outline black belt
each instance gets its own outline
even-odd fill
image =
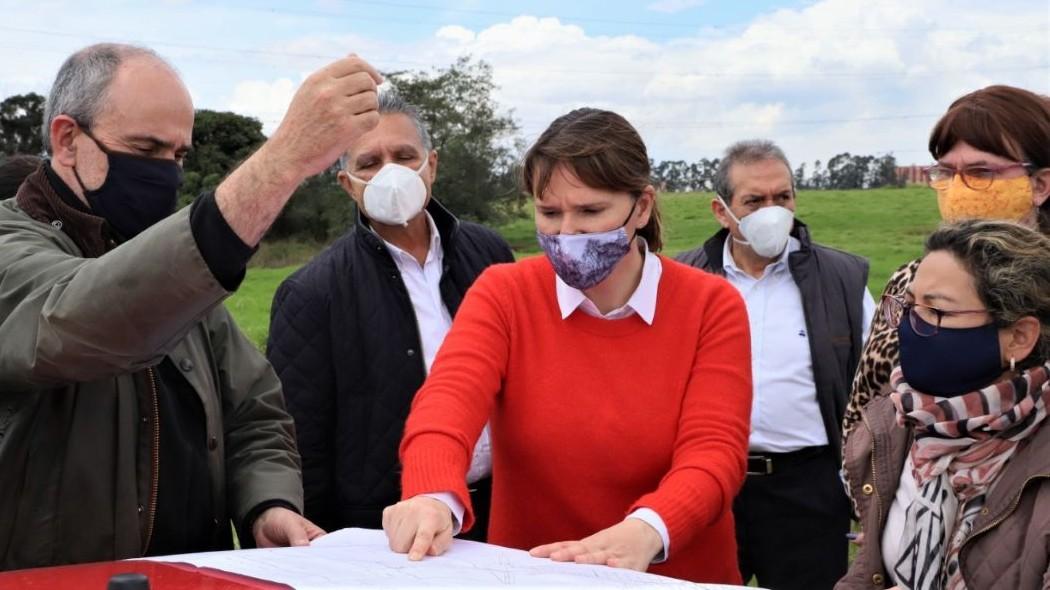
[[[820,455],[828,451],[831,447],[826,446],[809,447],[786,453],[763,453],[749,454],[747,461],[747,475],[771,475],[777,471],[781,471],[793,465]]]

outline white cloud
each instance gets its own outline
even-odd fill
[[[556,18],[523,15],[484,27],[448,25],[395,38],[348,25],[346,34],[314,33],[310,18],[267,17],[267,23],[283,23],[280,35],[246,16],[226,37],[216,36],[208,23],[231,22],[230,9],[207,7],[207,11],[227,11],[225,22],[210,12],[179,17],[197,19],[208,40],[196,40],[187,33],[184,46],[157,46],[183,72],[198,107],[234,110],[263,119],[265,131],[274,130],[302,78],[340,56],[355,51],[383,71],[430,70],[468,54],[492,64],[499,103],[519,120],[526,140],[534,140],[553,118],[584,104],[617,110],[638,126],[655,159],[694,159],[716,156],[733,140],[761,135],[779,141],[794,161],[824,160],[840,152],[867,153],[894,151],[903,162],[926,162],[926,135],[939,114],[959,95],[992,83],[1014,84],[1050,94],[1050,16],[1039,2],[1003,0],[992,10],[981,0],[880,0],[818,0],[799,9],[770,11],[741,26],[703,29],[669,36],[661,34],[682,29],[637,28],[634,35],[597,35],[588,25],[567,24]],[[32,90],[44,93],[62,58],[91,37],[57,36],[46,47],[30,34],[11,33],[4,43],[11,48],[34,47],[0,63],[0,95]],[[11,26],[43,29],[42,14],[66,15],[62,2],[48,0],[45,7],[13,12]],[[70,19],[91,21],[79,30],[102,30],[94,14],[68,14]],[[182,20],[154,24],[175,31],[190,31]],[[143,34],[145,39],[181,40],[158,30]],[[236,51],[209,51],[206,46],[240,48]],[[253,43],[247,32],[265,30]]]
[[[283,117],[299,84],[287,78],[281,78],[271,82],[256,80],[242,81],[236,85],[232,96],[226,106],[230,110],[241,114],[255,117],[263,122],[264,130],[267,134],[272,133]]]
[[[1042,92],[1050,91],[1048,29],[1050,16],[1024,3],[990,13],[975,3],[972,9],[947,0],[924,3],[902,0],[868,3],[857,0],[823,0],[798,10],[781,10],[764,15],[745,26],[731,30],[704,31],[690,36],[652,40],[633,35],[599,36],[553,18],[519,17],[475,32],[463,27],[447,27],[417,51],[434,59],[469,54],[492,63],[501,104],[513,108],[529,140],[534,139],[554,117],[586,104],[620,111],[639,128],[655,158],[693,159],[715,156],[736,139],[761,135],[781,142],[795,161],[825,159],[844,151],[870,153],[894,151],[902,162],[925,161],[925,138],[934,121],[953,99],[967,91],[995,82],[1013,83]],[[939,17],[952,13],[951,22]]]
[[[646,6],[648,10],[665,13],[677,13],[703,4],[705,0],[660,0]]]
[[[859,0],[823,0],[797,10],[781,10],[762,15],[743,27],[703,31],[690,35],[658,40],[635,35],[602,36],[556,19],[522,15],[479,30],[458,25],[439,27],[431,37],[407,45],[359,38],[312,37],[283,44],[282,51],[331,55],[352,46],[381,69],[431,70],[466,54],[492,63],[498,102],[517,117],[527,142],[533,140],[556,117],[582,105],[618,110],[640,129],[654,159],[694,159],[717,156],[728,143],[747,137],[765,136],[780,142],[794,161],[826,160],[837,153],[896,153],[902,162],[924,162],[926,134],[939,115],[956,96],[993,82],[1005,82],[1049,92],[1047,16],[1022,4],[990,14],[976,6],[972,11],[949,0],[934,0],[921,6],[911,0],[866,3]],[[283,112],[292,88],[271,86],[268,92],[257,86],[238,90],[235,104],[269,113]],[[259,97],[256,104],[247,102],[246,93]],[[950,23],[937,15],[954,14]]]
[[[468,43],[473,42],[476,38],[476,34],[472,31],[464,27],[457,25],[451,25],[440,28],[435,35],[438,39],[451,41],[457,43]]]

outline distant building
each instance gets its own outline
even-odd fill
[[[897,179],[907,185],[918,184],[925,184],[927,181],[922,166],[916,165],[912,165],[908,166],[898,166],[896,169]]]

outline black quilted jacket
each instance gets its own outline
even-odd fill
[[[400,500],[400,471],[397,450],[413,396],[424,381],[425,369],[416,320],[409,296],[391,255],[378,236],[365,227],[359,215],[355,228],[282,283],[274,296],[267,354],[282,382],[288,409],[294,418],[303,465],[306,516],[328,531],[351,526],[380,529],[383,508]],[[472,223],[460,222],[433,198],[427,207],[438,229],[444,251],[444,269],[440,285],[443,301],[453,318],[472,281],[490,264],[514,261],[508,245],[495,232]],[[471,500],[487,515],[487,490]],[[483,533],[485,526],[474,528]]]

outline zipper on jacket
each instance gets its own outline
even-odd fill
[[[986,525],[980,530],[976,532],[972,532],[962,543],[960,547],[960,555],[963,548],[973,539],[998,526],[1016,510],[1025,489],[1031,482],[1037,479],[1043,479],[1050,478],[1049,474],[1037,474],[1027,478],[1015,496],[1008,510],[1001,516],[994,521]]]
[[[155,373],[152,368],[147,368],[147,375],[151,390],[153,432],[151,450],[151,477],[147,516],[147,527],[146,538],[143,550],[144,555],[148,552],[152,538],[155,520],[159,487],[159,447],[160,437],[158,388]]]
[[[1021,486],[1013,500],[1010,504],[1010,509],[1003,513],[1002,517],[998,518],[984,526],[981,530],[975,532],[971,532],[959,547],[959,554],[961,558],[966,544],[979,536],[1000,525],[1017,509],[1017,504],[1021,504],[1021,497],[1024,496],[1025,488],[1031,483],[1036,480],[1043,479],[1050,479],[1050,475],[1046,473],[1039,473],[1039,475],[1028,478]],[[966,580],[966,572],[962,567],[962,562],[960,562],[959,574],[963,579],[963,583],[968,589],[971,585]]]
[[[412,319],[412,323],[416,337],[417,349],[416,353],[423,373],[424,381],[428,375],[425,358],[423,352],[423,346],[420,326],[419,321],[416,317],[413,302],[399,270],[394,263],[395,270],[390,277],[397,283],[398,288],[407,301]],[[441,303],[445,304],[443,298]]]
[[[882,520],[882,505],[877,483],[877,473],[875,461],[876,451],[876,437],[865,413],[861,411],[861,418],[871,437],[872,444],[871,459],[870,461],[872,474],[872,487],[875,498],[878,529],[881,530],[883,525]]]

